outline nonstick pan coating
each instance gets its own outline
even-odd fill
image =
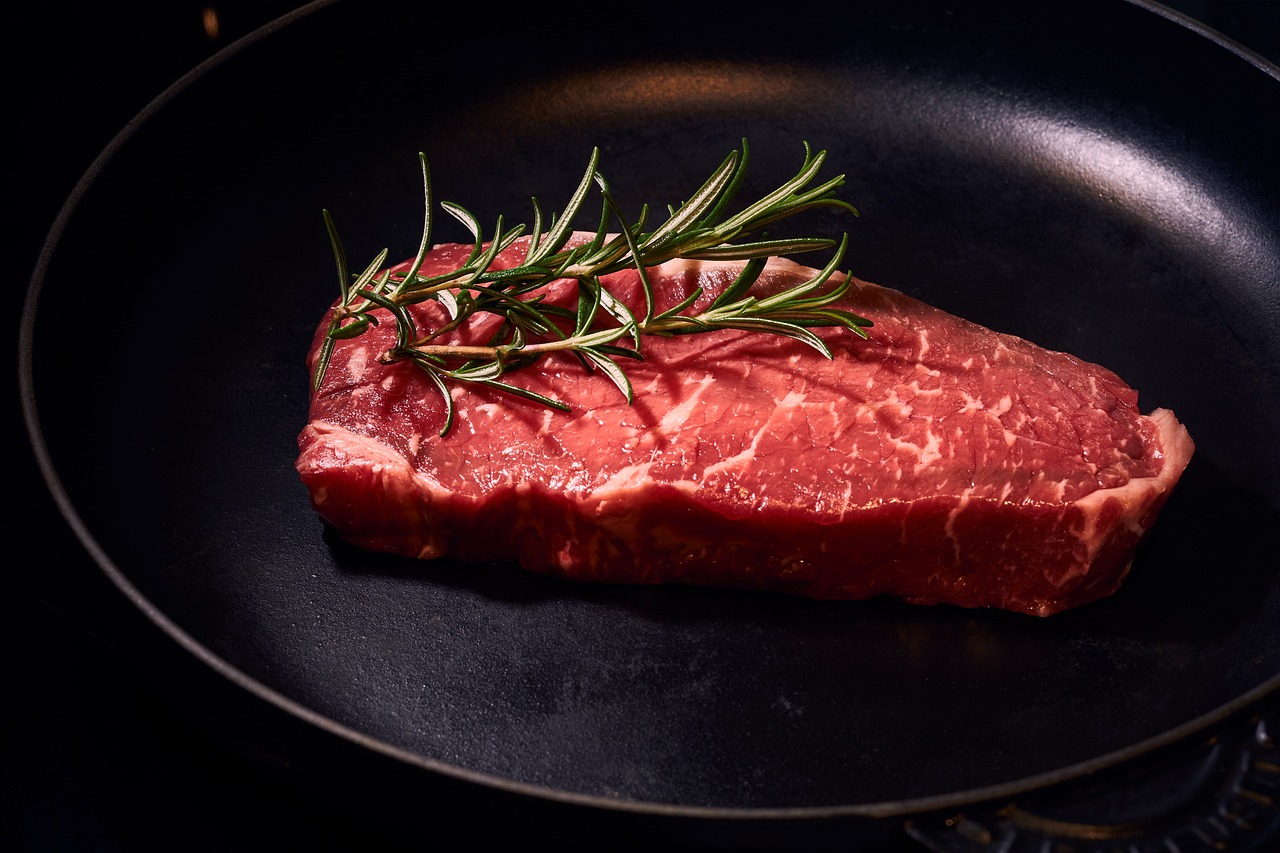
[[[1124,761],[1243,707],[1280,684],[1280,587],[1272,543],[1280,511],[1280,173],[1274,161],[1278,76],[1143,6],[897,4],[870,10],[831,3],[792,17],[748,9],[736,20],[642,21],[601,38],[571,11],[551,22],[477,21],[408,3],[322,3],[228,52],[167,92],[116,140],[77,189],[34,280],[23,329],[24,400],[43,470],[73,529],[146,622],[155,659],[237,736],[327,767],[359,766],[366,788],[457,785],[479,798],[644,820],[786,822],[898,815],[1030,789]],[[1197,440],[1197,455],[1117,596],[1049,619],[881,601],[833,603],[723,590],[579,586],[499,566],[418,563],[352,550],[323,530],[291,465],[307,406],[306,348],[336,281],[319,211],[330,209],[357,264],[386,246],[394,259],[414,253],[422,216],[417,151],[429,154],[438,197],[462,203],[483,221],[528,216],[530,196],[557,210],[597,145],[615,195],[627,205],[677,203],[744,136],[751,145],[750,183],[760,189],[792,174],[806,142],[825,150],[862,214],[849,228],[848,266],[860,277],[903,290],[968,318],[1111,367],[1141,392],[1142,408],[1171,407]],[[577,32],[584,50],[551,49],[555,29]],[[442,222],[436,239],[467,239]]]

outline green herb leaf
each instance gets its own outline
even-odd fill
[[[379,321],[372,308],[386,308],[396,323],[396,344],[379,358],[384,364],[407,360],[427,373],[445,401],[446,421],[440,435],[447,435],[456,419],[449,382],[473,382],[564,412],[569,404],[501,380],[507,373],[532,367],[547,353],[564,352],[576,356],[587,370],[602,372],[631,403],[634,391],[618,359],[642,359],[642,337],[698,334],[725,328],[778,335],[801,341],[830,359],[830,347],[811,329],[841,327],[864,339],[871,321],[834,304],[848,292],[852,277],[824,289],[842,261],[849,237],[770,239],[763,228],[798,213],[824,207],[858,215],[857,209],[834,194],[845,183],[843,174],[810,187],[825,163],[826,152],[813,152],[806,141],[802,166],[792,178],[733,215],[726,215],[745,178],[749,150],[744,138],[741,149],[730,153],[685,203],[668,206],[669,218],[652,231],[645,232],[650,207],[645,205],[634,222],[627,222],[599,169],[600,151],[593,148],[586,170],[562,213],[547,219],[535,198],[533,226],[523,264],[506,270],[491,270],[494,259],[525,232],[523,224],[507,230],[500,216],[489,240],[474,215],[458,204],[444,200],[439,206],[465,226],[475,241],[469,257],[458,269],[432,276],[420,274],[431,245],[433,198],[427,158],[419,154],[426,209],[421,240],[412,264],[394,274],[384,270],[388,251],[384,249],[354,280],[330,213],[323,212],[338,272],[340,293],[316,362],[313,387],[320,388],[338,342],[360,336]],[[673,307],[655,316],[654,295],[647,269],[676,258],[746,262],[736,280],[702,312],[688,313],[701,295],[700,288]],[[814,277],[776,294],[759,299],[749,293],[769,258],[834,249],[832,258]],[[646,304],[640,317],[601,284],[604,276],[629,268],[638,270]],[[454,345],[438,342],[482,313],[501,317],[500,330],[484,345]],[[565,249],[593,184],[602,198],[599,226],[589,243]],[[579,281],[578,302],[572,310],[544,303],[539,290],[561,277]],[[435,329],[418,329],[408,305],[434,299],[446,309],[448,320]],[[625,337],[632,347],[618,345]]]

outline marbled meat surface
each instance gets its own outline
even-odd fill
[[[506,378],[573,406],[567,414],[481,387],[455,386],[456,424],[443,439],[444,405],[435,386],[411,363],[381,364],[378,357],[395,341],[390,318],[361,337],[339,343],[300,437],[297,468],[322,519],[356,546],[428,560],[515,561],[530,570],[580,581],[650,584],[667,582],[780,591],[824,599],[863,599],[886,594],[915,603],[1000,608],[1043,617],[1112,594],[1127,574],[1137,544],[1151,526],[1193,453],[1192,440],[1170,411],[1139,412],[1137,392],[1103,367],[987,329],[880,286],[857,282],[845,306],[875,322],[866,341],[844,330],[823,330],[835,359],[783,337],[732,331],[643,340],[644,361],[624,362],[637,396],[630,406],[606,377],[587,374],[575,359],[557,356]],[[737,274],[734,264],[676,261],[650,270],[660,306],[675,304],[697,284],[705,288],[704,305]],[[814,272],[787,261],[771,261],[757,291],[788,286]],[[472,247],[444,244],[429,254],[427,273],[462,263]],[[638,307],[638,275],[626,270],[605,282],[611,290]],[[576,286],[563,281],[548,288],[549,299],[572,301]],[[425,328],[439,305],[414,306]],[[524,250],[520,242],[497,265],[518,263]],[[324,317],[311,352],[312,364],[330,318]]]

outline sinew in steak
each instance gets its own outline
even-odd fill
[[[624,363],[637,394],[631,405],[604,376],[587,374],[572,357],[554,356],[505,379],[572,404],[568,414],[476,385],[454,386],[456,424],[442,439],[445,408],[436,386],[411,363],[380,364],[377,357],[395,342],[390,318],[360,337],[339,343],[300,437],[297,468],[321,517],[354,546],[424,559],[451,558],[464,562],[515,561],[527,569],[572,580],[645,584],[669,582],[782,591],[822,599],[863,599],[886,594],[909,602],[995,608],[1046,616],[1114,593],[1127,573],[1138,541],[1151,526],[1192,455],[1194,443],[1170,411],[1138,412],[1137,393],[1107,369],[968,322],[890,289],[859,281],[844,306],[874,322],[865,341],[842,329],[820,330],[836,356],[829,361],[802,343],[778,336],[729,331],[643,340],[644,361]],[[702,306],[735,278],[737,264],[676,260],[650,271],[660,311],[702,284]],[[772,260],[753,293],[794,285],[814,272],[789,261]],[[432,250],[423,269],[428,274],[459,265],[472,246],[442,245]],[[605,285],[635,308],[639,305],[638,274],[633,270],[611,275]],[[572,305],[577,285],[558,281],[547,296]],[[523,240],[502,255],[495,268],[513,265],[524,255]],[[437,304],[414,305],[426,329]],[[312,366],[330,319],[321,322],[309,359]]]

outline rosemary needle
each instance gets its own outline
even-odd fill
[[[684,335],[731,329],[780,335],[802,341],[829,359],[832,353],[812,328],[842,327],[865,339],[871,321],[834,305],[850,287],[852,276],[830,289],[821,289],[836,271],[847,249],[847,233],[838,241],[826,238],[767,239],[756,234],[779,220],[822,206],[858,214],[857,209],[834,195],[844,182],[843,174],[813,186],[827,152],[813,152],[806,141],[802,166],[792,178],[734,214],[728,212],[747,171],[748,147],[745,138],[686,202],[669,208],[667,221],[647,232],[648,206],[633,223],[622,215],[599,168],[599,149],[593,150],[586,170],[562,213],[546,220],[535,198],[532,232],[523,263],[508,269],[492,270],[493,260],[525,233],[524,224],[507,229],[499,216],[490,239],[467,209],[448,201],[439,205],[472,233],[475,243],[467,261],[457,269],[431,276],[420,273],[430,246],[434,205],[428,160],[420,153],[425,205],[422,239],[414,261],[401,273],[384,270],[388,251],[383,249],[359,274],[352,274],[329,212],[323,212],[337,267],[340,292],[312,378],[318,390],[338,342],[361,335],[379,321],[373,311],[384,308],[396,323],[396,343],[379,359],[384,363],[408,361],[423,369],[441,393],[447,410],[441,437],[449,433],[455,416],[448,382],[480,383],[565,412],[568,404],[503,381],[505,374],[532,366],[550,352],[572,352],[587,370],[602,372],[631,403],[634,391],[620,360],[642,358],[642,337]],[[703,311],[689,313],[701,291],[696,291],[678,305],[657,314],[647,269],[677,258],[745,261],[738,278]],[[834,248],[832,259],[810,279],[764,299],[749,293],[769,258]],[[500,330],[484,346],[441,344],[442,338],[482,313],[500,317]],[[604,276],[629,268],[637,268],[643,291],[643,313],[633,312],[602,285]],[[587,244],[568,247],[573,222],[595,187],[603,203],[598,230]],[[558,278],[578,281],[578,302],[572,310],[546,304],[537,298],[538,290]],[[429,300],[442,304],[450,319],[435,329],[419,329],[406,306]]]

